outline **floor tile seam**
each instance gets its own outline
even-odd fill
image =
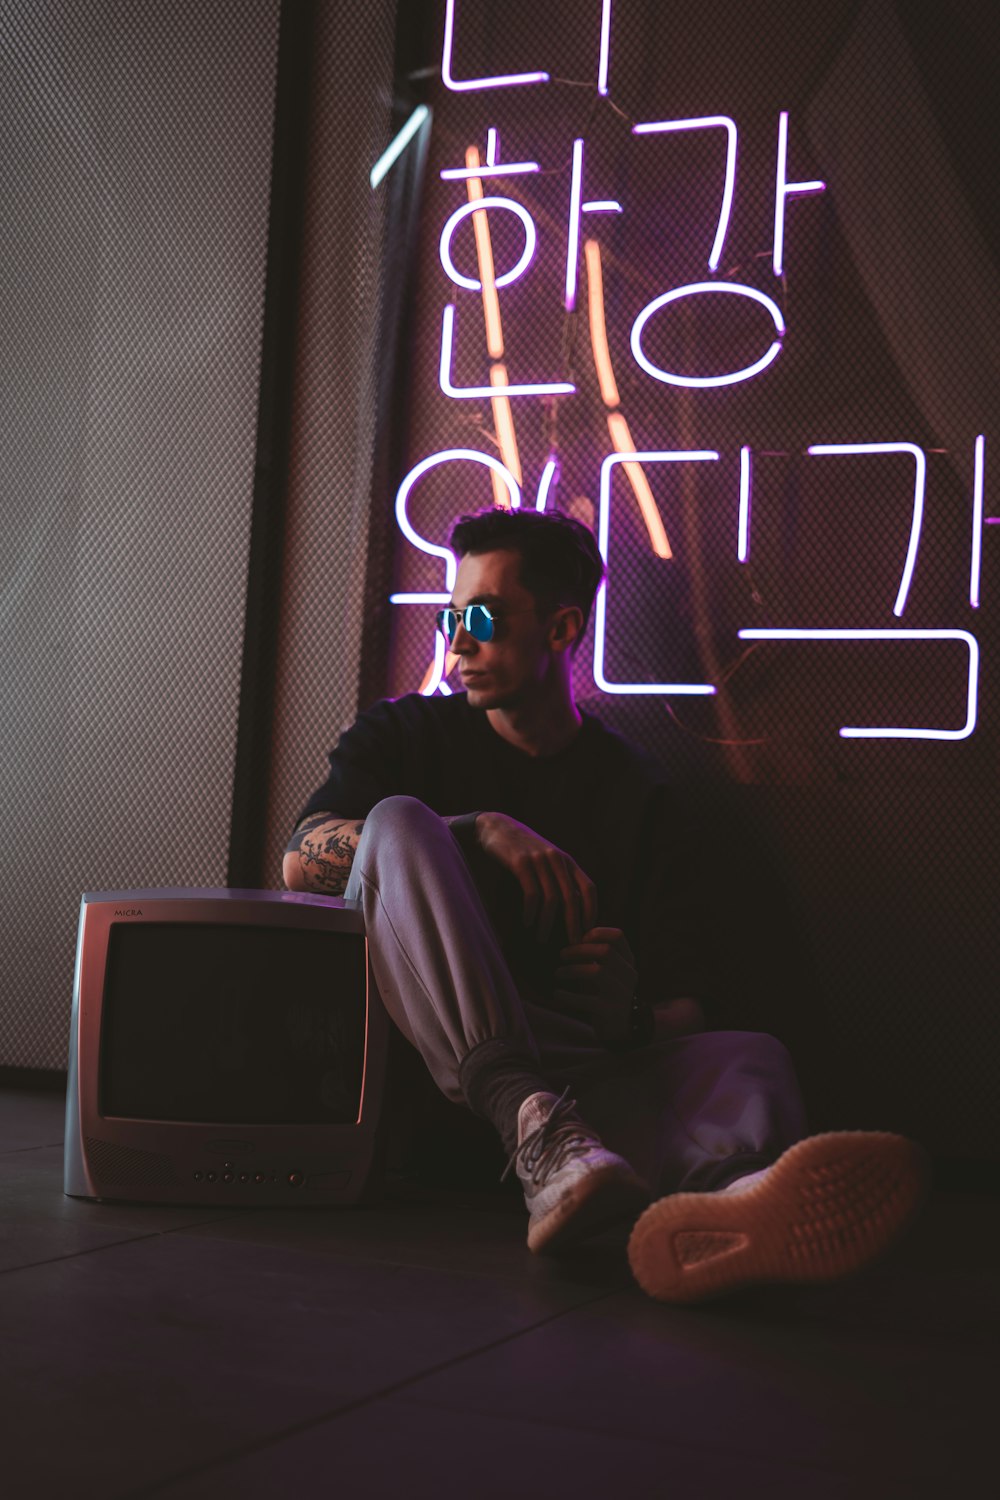
[[[11,1157],[23,1154],[27,1152],[49,1150],[62,1148],[65,1143],[61,1140],[56,1141],[44,1142],[29,1146],[6,1148],[0,1148],[0,1164],[6,1156]]]
[[[135,1235],[89,1247],[79,1249],[66,1254],[47,1257],[42,1260],[27,1262],[14,1266],[0,1268],[0,1276],[36,1269],[44,1266],[94,1255],[126,1245],[143,1243],[177,1233],[177,1229],[167,1229]]]
[[[230,1224],[235,1210],[229,1208],[217,1216],[153,1231],[127,1235],[119,1239],[57,1255],[0,1268],[0,1276],[94,1254],[124,1245],[141,1243],[170,1236],[181,1236],[193,1240],[201,1238],[213,1244],[226,1243],[226,1239],[211,1235],[200,1236],[199,1231],[210,1226]],[[423,1270],[441,1273],[441,1265],[382,1257],[375,1257],[361,1252],[324,1249],[313,1251],[308,1244],[295,1245],[273,1244],[265,1240],[237,1239],[231,1243],[250,1245],[280,1253],[287,1250],[291,1253],[309,1252],[318,1259],[337,1260],[394,1270]],[[533,1282],[513,1272],[497,1271],[477,1271],[473,1268],[447,1268],[447,1274],[473,1280],[500,1281],[513,1287],[535,1286]],[[600,1293],[598,1298],[619,1294],[626,1288],[615,1288],[610,1291]],[[585,1295],[581,1302],[574,1301],[573,1306],[581,1306],[595,1299]],[[269,1211],[263,1209],[249,1212],[265,1213]]]
[[[362,1262],[392,1269],[417,1269],[442,1270],[440,1262],[430,1264],[395,1258],[390,1254],[351,1249],[343,1250],[339,1248],[316,1250],[316,1255]],[[245,1210],[249,1219],[237,1221],[228,1216],[238,1210],[229,1210],[225,1216],[188,1225],[181,1225],[171,1232],[197,1239],[202,1228],[209,1224],[246,1223],[252,1231],[253,1225],[248,1215],[267,1215],[271,1210],[262,1208]],[[535,1285],[517,1272],[490,1270],[479,1272],[473,1267],[445,1267],[449,1274],[490,1280],[501,1279],[519,1285]],[[267,1240],[261,1241],[240,1237],[234,1243],[251,1243],[275,1250],[312,1251],[311,1243],[294,1244],[274,1243]],[[523,1235],[519,1234],[513,1244],[522,1246],[526,1264],[536,1259],[524,1247]],[[628,1284],[599,1293],[611,1295],[629,1291]],[[216,1239],[210,1235],[205,1238]]]
[[[541,1281],[536,1282],[515,1270],[507,1271],[495,1268],[478,1270],[473,1266],[453,1266],[429,1259],[395,1258],[388,1255],[341,1248],[315,1249],[309,1244],[274,1243],[267,1240],[255,1240],[242,1237],[229,1241],[225,1238],[209,1235],[201,1237],[198,1233],[199,1226],[185,1226],[171,1232],[196,1240],[202,1238],[218,1243],[250,1244],[277,1252],[312,1253],[319,1259],[338,1260],[391,1270],[415,1270],[437,1272],[478,1281],[502,1282],[511,1286],[543,1289],[547,1284]],[[618,1295],[629,1290],[628,1286],[620,1286],[599,1295]]]
[[[227,1464],[256,1453],[260,1453],[392,1397],[424,1379],[444,1372],[532,1333],[577,1309],[581,1304],[575,1304],[528,1325],[452,1357],[426,1369],[405,1377],[366,1395],[344,1403],[302,1422],[293,1424],[264,1438],[242,1445],[204,1463],[193,1465],[134,1490],[123,1491],[116,1500],[148,1500],[170,1486],[208,1473]],[[604,1293],[587,1301],[596,1302],[610,1294]]]

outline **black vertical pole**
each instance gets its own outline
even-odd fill
[[[413,293],[417,269],[417,244],[430,125],[427,121],[379,187],[388,196],[381,270],[383,292],[380,323],[375,448],[371,495],[372,521],[368,532],[364,608],[369,627],[362,638],[359,684],[359,707],[367,707],[385,692],[392,613],[388,604],[397,528],[388,522],[392,512],[392,495],[400,480],[407,435],[409,364],[400,354],[413,340]],[[434,44],[439,17],[436,5],[425,0],[415,3],[398,6],[394,69],[393,123],[400,130],[428,92],[427,79],[436,75]]]
[[[317,0],[287,0],[281,5],[275,92],[275,110],[255,459],[244,634],[227,880],[230,887],[255,887],[262,878],[272,744],[285,513],[290,459],[299,281],[303,243],[315,26]]]

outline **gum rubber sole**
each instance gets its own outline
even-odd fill
[[[626,1176],[622,1170],[610,1168],[591,1172],[581,1178],[544,1217],[530,1223],[528,1233],[528,1248],[535,1253],[557,1253],[575,1246],[578,1242],[623,1222],[632,1222],[650,1203],[649,1191],[639,1178]]]
[[[751,1283],[829,1282],[875,1262],[898,1241],[917,1216],[929,1192],[932,1164],[922,1147],[905,1137],[885,1132],[845,1131],[810,1136],[790,1147],[755,1185],[740,1192],[678,1193],[655,1202],[639,1218],[630,1237],[628,1255],[633,1274],[644,1291],[662,1301],[685,1303],[719,1296]]]

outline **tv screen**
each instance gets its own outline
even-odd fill
[[[101,1034],[98,1106],[102,1116],[174,1121],[312,1124],[355,1122],[359,1113],[365,1041],[365,1009],[343,1003],[343,996],[365,994],[365,949],[353,935],[213,923],[116,923],[110,929]]]

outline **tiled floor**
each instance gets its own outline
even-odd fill
[[[61,1195],[62,1100],[51,1093],[0,1091],[0,1491],[6,1500],[261,1497],[467,1497],[472,1500],[661,1495],[672,1500],[972,1497],[994,1492],[1000,1207],[990,1195],[938,1187],[917,1226],[891,1257],[857,1277],[825,1288],[765,1287],[685,1310],[652,1302],[630,1281],[620,1236],[608,1236],[559,1265],[529,1255],[524,1244],[524,1214],[515,1200],[398,1183],[378,1208],[312,1212],[171,1210],[84,1203]]]

